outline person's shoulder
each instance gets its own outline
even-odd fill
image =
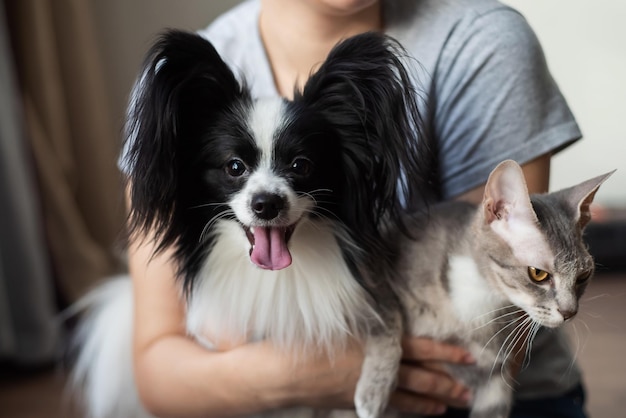
[[[444,55],[453,56],[457,54],[472,54],[471,51],[480,52],[480,55],[486,57],[490,54],[496,54],[501,57],[508,57],[514,61],[518,58],[522,60],[542,56],[541,47],[535,33],[525,18],[520,12],[508,5],[496,0],[423,0],[427,6],[430,15],[434,26],[438,23],[440,27],[433,31],[438,32],[442,40],[441,50]]]
[[[219,50],[225,50],[246,42],[246,38],[256,30],[260,6],[259,0],[247,0],[236,6],[219,16],[205,28],[198,31],[198,34],[209,40]]]
[[[509,6],[495,0],[387,0],[385,4],[385,16],[388,33],[399,40],[408,51],[417,58],[428,70],[433,71],[442,53],[449,54],[468,46],[467,39],[474,40],[476,45],[484,44],[480,48],[497,48],[500,43],[509,44],[533,42],[534,34],[521,14]]]
[[[442,2],[436,2],[447,8],[457,10],[462,14],[473,14],[478,16],[498,11],[514,10],[512,7],[498,0],[445,0]]]
[[[530,43],[536,43],[536,38],[534,32],[523,15],[512,7],[495,0],[444,0],[449,12],[458,17],[453,30],[463,37],[479,37],[489,41],[493,46],[502,45],[510,45]]]
[[[413,26],[428,26],[429,23],[445,23],[453,25],[463,20],[470,21],[492,14],[498,15],[500,14],[517,13],[513,8],[496,0],[422,0],[418,1],[412,0],[387,0],[385,3],[385,11],[388,15],[392,25]]]
[[[509,5],[505,4],[498,0],[422,0],[420,7],[434,14],[438,14],[448,16],[454,20],[472,20],[481,18],[492,14],[505,16],[511,13],[519,15],[517,11]]]

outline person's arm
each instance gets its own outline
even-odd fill
[[[154,244],[149,238],[134,236],[129,246],[129,265],[135,291],[134,367],[137,386],[143,405],[154,415],[163,417],[236,416],[290,406],[315,406],[327,408],[352,408],[354,392],[364,355],[356,342],[331,360],[325,357],[292,359],[276,349],[268,342],[246,344],[223,351],[208,351],[186,335],[184,306],[175,277],[170,250],[154,255]],[[437,413],[447,405],[465,405],[468,392],[457,382],[435,368],[423,367],[419,362],[434,360],[438,361],[464,363],[471,361],[463,349],[426,339],[406,338],[403,345],[405,359],[411,362],[402,364],[397,392],[392,395],[392,407],[398,410],[415,413]]]
[[[551,154],[545,154],[521,166],[525,177],[529,193],[533,194],[538,193],[544,193],[548,192],[549,186],[550,168]],[[453,199],[464,201],[475,204],[481,204],[483,197],[485,184],[483,184],[462,194]]]

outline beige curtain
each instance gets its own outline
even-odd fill
[[[108,100],[89,1],[83,0],[9,0],[5,3],[22,98],[27,138],[30,143],[35,164],[47,240],[59,292],[66,302],[73,301],[105,276],[118,272],[122,267],[120,238],[124,219],[121,178],[116,167],[116,160],[120,144],[120,128],[109,115]]]
[[[42,227],[40,206],[33,175],[29,149],[24,140],[21,99],[17,88],[16,73],[12,58],[4,9],[0,6],[0,93],[0,171],[0,267],[0,371],[7,363],[21,366],[34,367],[47,364],[55,358],[62,336],[60,324],[54,319],[56,311],[52,275]]]

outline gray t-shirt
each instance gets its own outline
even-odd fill
[[[485,183],[490,171],[502,160],[509,158],[524,164],[544,154],[557,152],[581,137],[580,131],[564,99],[549,73],[542,50],[531,28],[518,12],[494,0],[387,0],[384,4],[384,31],[398,40],[415,60],[414,71],[423,92],[422,110],[437,143],[440,193],[443,199],[454,197]],[[211,41],[236,74],[244,77],[254,97],[278,96],[271,69],[258,30],[260,0],[249,0],[232,9],[199,33]],[[563,394],[580,382],[580,373],[569,350],[564,331],[539,331],[534,341],[530,366],[521,372],[517,379],[520,384],[517,393],[518,398],[543,398]],[[120,164],[123,171],[129,170],[122,157]]]

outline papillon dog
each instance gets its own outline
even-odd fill
[[[189,335],[210,349],[227,342],[269,340],[278,348],[295,355],[321,351],[330,356],[344,347],[350,337],[363,340],[365,359],[355,398],[356,412],[361,418],[381,416],[394,385],[400,361],[401,315],[389,280],[393,273],[388,231],[407,234],[402,218],[405,207],[420,199],[426,187],[430,161],[418,110],[415,77],[407,69],[406,53],[391,37],[370,32],[341,41],[291,100],[279,98],[255,99],[207,40],[195,34],[171,30],[162,35],[149,52],[130,102],[126,136],[128,141],[126,159],[131,190],[130,233],[151,233],[160,245],[157,251],[173,247],[182,303],[186,303],[186,327]],[[75,385],[81,387],[89,417],[149,417],[139,402],[132,375],[132,287],[129,277],[115,279],[94,290],[80,305],[89,306],[78,331],[78,358],[72,374]],[[297,410],[286,416],[308,416],[310,411]]]

